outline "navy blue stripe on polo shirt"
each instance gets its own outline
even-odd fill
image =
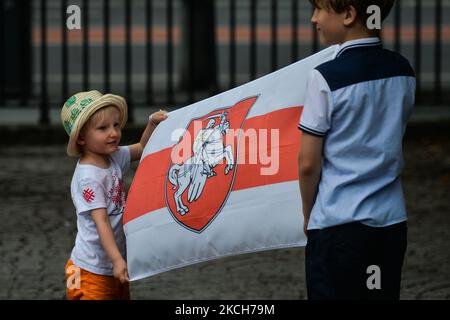
[[[298,128],[299,130],[305,131],[310,134],[316,136],[320,137],[324,137],[326,134],[326,132],[322,132],[315,130],[312,129],[307,127],[300,124],[299,123]]]
[[[408,61],[403,57],[394,52],[382,48],[381,44],[364,46],[358,45],[350,46],[345,48],[338,53],[336,58],[321,65],[315,68],[322,74],[332,92],[345,87],[359,83],[376,80],[401,76],[415,77],[415,74]]]

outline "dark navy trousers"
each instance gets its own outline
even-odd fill
[[[308,240],[305,252],[307,292],[309,300],[370,299],[398,300],[400,293],[401,274],[404,257],[407,245],[407,223],[403,222],[386,227],[378,228],[370,227],[357,222],[318,230],[309,230],[308,235]]]

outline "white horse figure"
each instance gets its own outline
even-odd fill
[[[234,163],[233,149],[231,145],[224,146],[223,138],[229,128],[229,122],[226,118],[227,112],[221,114],[212,116],[206,119],[211,119],[205,129],[200,130],[194,142],[193,147],[194,155],[182,164],[174,164],[169,170],[169,180],[172,185],[174,190],[178,188],[174,194],[174,198],[177,210],[182,216],[189,212],[189,208],[182,202],[182,195],[189,185],[188,196],[189,203],[198,199],[203,191],[207,179],[217,175],[213,169],[225,158],[226,163],[225,174],[227,174],[233,169]],[[215,122],[214,118],[221,118],[220,124],[214,127]]]

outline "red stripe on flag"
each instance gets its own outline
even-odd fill
[[[267,137],[271,136],[270,129],[278,129],[279,133],[279,145],[278,164],[274,163],[264,163],[261,158],[262,155],[267,155],[269,160],[277,146],[272,146],[270,138],[266,139],[258,137],[259,148],[258,157],[258,163],[252,164],[248,161],[238,165],[236,177],[232,190],[234,191],[271,184],[296,180],[298,179],[297,160],[297,156],[300,149],[300,138],[301,132],[298,128],[298,122],[302,111],[302,107],[291,107],[248,119],[246,121],[244,125],[244,132],[250,128],[268,128]],[[278,167],[276,174],[269,174],[263,175],[262,172],[275,170]],[[244,151],[248,151],[250,147],[247,140]],[[241,143],[246,139],[241,137]],[[266,141],[268,146],[264,148]]]
[[[165,181],[167,173],[167,168],[169,164],[171,152],[171,148],[167,148],[146,156],[141,162],[138,167],[128,194],[123,219],[124,224],[146,213],[162,208],[166,206],[164,193],[165,189]]]
[[[299,119],[302,111],[302,107],[290,107],[248,119],[244,122],[243,133],[240,138],[240,151],[245,151],[246,156],[245,163],[241,163],[242,157],[238,154],[237,171],[232,191],[241,190],[271,184],[297,180],[298,176],[297,163],[297,155],[300,148],[300,138],[301,132],[297,128]],[[169,167],[172,148],[167,148],[148,155],[141,161],[128,194],[123,220],[124,224],[145,214],[166,207],[165,194],[165,182]],[[279,145],[278,164],[265,162],[261,155],[267,155],[269,160],[276,146],[272,145],[270,137],[276,129],[279,134]],[[249,153],[251,150],[248,136],[244,135],[252,128],[256,130],[259,147],[257,155]],[[274,174],[262,175],[262,170],[270,170],[270,166],[274,169],[279,168]],[[260,129],[267,129],[267,139],[260,133]]]

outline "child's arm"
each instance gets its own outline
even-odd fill
[[[304,219],[304,230],[306,236],[307,234],[307,227],[312,209],[316,199],[318,186],[321,177],[322,161],[322,156],[323,138],[319,137],[303,132],[301,140],[301,149],[298,156],[299,181],[302,200],[302,204]]]
[[[142,135],[140,142],[129,146],[130,152],[130,160],[135,161],[140,159],[143,151],[148,141],[154,130],[159,123],[167,118],[167,111],[159,111],[152,114]]]
[[[129,282],[129,277],[127,269],[127,265],[119,250],[117,246],[107,212],[105,208],[101,208],[92,210],[91,215],[96,225],[97,230],[99,234],[102,245],[111,260],[113,264],[113,274],[115,278],[119,279],[121,283]]]

